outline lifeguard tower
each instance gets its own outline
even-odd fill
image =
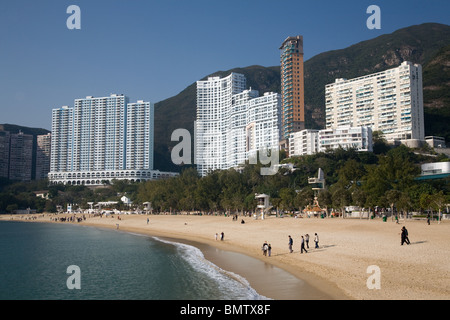
[[[258,211],[260,212],[259,214],[262,220],[264,220],[264,217],[265,215],[272,207],[269,200],[270,196],[266,194],[255,194],[255,198],[257,201],[257,211],[254,216],[256,220],[258,217]]]
[[[152,203],[150,202],[145,202],[143,203],[144,207],[144,211],[147,213],[145,214],[148,214],[152,213]]]
[[[313,190],[318,193],[319,192],[325,188],[325,184],[324,173],[322,169],[320,168],[319,167],[317,177],[308,178],[308,183],[313,185]]]
[[[308,205],[306,208],[306,213],[309,215],[317,216],[323,212],[324,210],[321,209],[318,202],[318,195],[321,191],[325,189],[325,183],[324,174],[323,170],[319,167],[317,177],[308,178],[308,182],[311,186],[312,184],[312,189],[314,192],[314,202],[312,206]]]

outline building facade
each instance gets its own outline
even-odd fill
[[[126,107],[129,99],[123,95],[112,94],[110,97],[101,97],[97,98],[89,96],[84,99],[75,99],[73,111],[73,126],[72,171],[91,171],[114,170],[120,170],[125,168]]]
[[[153,137],[154,119],[154,106],[148,102],[140,100],[135,103],[128,103],[127,114],[126,139],[126,169],[153,169],[153,159],[154,141]]]
[[[355,127],[344,126],[333,129],[327,129],[317,130],[307,129],[291,134],[289,144],[289,156],[296,156],[309,155],[339,148],[348,149],[354,148],[358,151],[373,151],[372,142],[372,130],[369,126]]]
[[[319,152],[323,152],[327,150],[331,150],[339,148],[348,149],[355,149],[358,151],[373,151],[372,142],[372,129],[368,126],[351,127],[349,126],[344,126],[334,129],[327,129],[319,130],[318,134]]]
[[[10,134],[10,140],[9,163],[9,179],[19,181],[28,181],[32,180],[32,173],[33,151],[33,136],[20,132],[16,134]]]
[[[422,69],[420,65],[405,61],[398,67],[381,72],[349,80],[341,79],[336,79],[335,83],[326,85],[325,90],[326,114],[326,128],[336,128],[340,126],[370,126],[373,131],[381,131],[388,141],[415,140],[424,141],[424,123],[422,81]]]
[[[9,175],[9,164],[10,144],[10,132],[8,131],[1,131],[0,129],[0,177],[3,178],[8,179]]]
[[[291,133],[305,129],[304,85],[303,54],[303,36],[297,36],[295,37],[289,37],[285,40],[280,48],[281,52],[281,95],[282,99],[281,116],[281,139],[288,139]]]
[[[52,110],[52,127],[50,172],[60,172],[71,171],[73,170],[72,166],[73,134],[73,108],[64,105],[63,107]]]
[[[51,144],[51,133],[44,135],[37,135],[37,139],[36,162],[36,180],[45,179],[47,178],[50,171]]]
[[[289,157],[295,156],[308,155],[314,154],[319,152],[319,144],[318,139],[319,135],[318,134],[319,130],[309,129],[306,129],[292,133],[291,134],[289,140]]]
[[[426,136],[425,139],[425,141],[430,147],[435,148],[446,148],[446,142],[444,137],[432,136]]]
[[[128,103],[128,98],[122,94],[113,94],[108,97],[101,97],[97,98],[89,96],[84,99],[76,99],[73,108],[66,106],[52,110],[51,160],[49,178],[52,183],[98,185],[103,184],[114,179],[137,181],[164,178],[175,174],[153,170],[153,104],[141,100],[136,103]]]
[[[243,74],[232,73],[228,76],[223,78],[217,77],[211,77],[206,80],[197,81],[197,109],[196,132],[196,159],[197,169],[200,175],[204,176],[211,171],[233,168],[245,163],[250,153],[254,153],[265,147],[277,147],[280,133],[279,115],[281,104],[280,95],[275,93],[266,93],[260,97],[257,90],[246,90],[246,79]]]

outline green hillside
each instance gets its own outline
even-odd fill
[[[446,138],[447,143],[450,143],[450,58],[450,45],[447,45],[440,50],[426,65],[423,70],[423,74],[424,82],[423,86],[424,94],[425,131],[427,135],[433,135],[442,136]]]
[[[306,127],[311,128],[323,128],[325,123],[324,96],[325,85],[333,82],[337,78],[352,78],[396,67],[406,60],[421,64],[423,68],[423,76],[426,134],[444,136],[450,143],[450,89],[450,26],[432,23],[427,23],[398,30],[390,34],[383,35],[373,39],[361,42],[344,49],[331,51],[316,55],[304,63],[305,77],[305,89]],[[179,171],[179,167],[172,164],[170,157],[170,150],[177,143],[170,141],[171,132],[178,128],[185,128],[192,132],[196,114],[196,84],[194,83],[177,95],[157,103],[155,107],[155,167],[161,170],[172,170]],[[219,71],[207,76],[225,76],[232,72],[243,73],[247,78],[247,86],[259,90],[261,94],[267,91],[280,92],[280,66],[269,67],[251,66],[244,68],[238,68],[225,71]]]

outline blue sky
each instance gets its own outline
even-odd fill
[[[286,37],[301,34],[304,38],[305,60],[325,51],[338,49],[412,25],[430,22],[450,24],[450,0],[345,1],[261,0],[156,0],[94,0],[84,1],[47,0],[43,1],[1,0],[0,6],[0,122],[51,129],[51,110],[65,105],[72,106],[74,99],[89,96],[106,96],[112,93],[123,93],[130,97],[131,102],[141,99],[155,103],[175,95],[197,80],[216,71],[253,65],[272,66],[279,65],[279,47]],[[374,4],[381,8],[381,30],[370,30],[366,27],[367,7]],[[65,24],[69,16],[66,12],[69,5],[78,5],[81,10],[81,30],[69,30]]]

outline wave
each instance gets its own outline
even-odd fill
[[[181,257],[191,265],[193,269],[204,274],[217,283],[219,288],[222,292],[226,292],[230,299],[255,300],[268,300],[270,299],[260,294],[253,288],[252,288],[248,281],[243,277],[230,271],[224,270],[205,258],[201,250],[193,246],[182,243],[161,239],[157,237],[151,237],[160,242],[175,246]]]

